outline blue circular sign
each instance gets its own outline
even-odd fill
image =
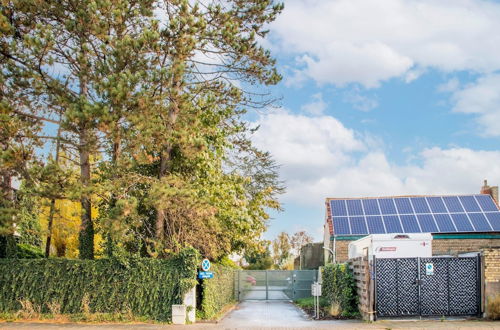
[[[207,259],[203,259],[201,267],[203,271],[208,271],[210,268],[211,264],[209,260]]]

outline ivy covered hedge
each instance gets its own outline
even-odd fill
[[[193,249],[186,249],[169,260],[147,259],[134,259],[120,262],[107,259],[94,260],[44,259],[0,259],[0,312],[13,312],[21,309],[21,301],[28,301],[45,313],[49,313],[49,304],[59,304],[62,313],[80,313],[84,312],[99,313],[130,312],[137,316],[156,320],[167,321],[171,319],[171,305],[180,303],[182,294],[195,284],[196,268],[198,261],[198,253]]]
[[[212,264],[210,271],[214,271],[214,278],[201,281],[199,296],[201,301],[199,301],[198,308],[198,317],[205,319],[213,319],[220,313],[225,306],[235,302],[235,275],[236,269],[225,266],[214,264]]]
[[[358,298],[356,290],[356,283],[353,275],[347,264],[330,264],[323,267],[322,280],[322,291],[323,297],[325,297],[329,305],[337,305],[340,309],[341,315],[345,317],[354,317],[359,315],[358,304]]]

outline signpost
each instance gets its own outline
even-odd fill
[[[314,299],[315,317],[317,319],[319,319],[319,298],[322,294],[322,287],[321,283],[317,282],[313,282],[315,283],[311,284],[311,292]]]
[[[201,265],[202,271],[198,272],[198,278],[201,279],[210,279],[214,277],[214,273],[209,271],[211,266],[211,264],[209,260],[205,258],[202,262]]]
[[[209,271],[209,270],[211,266],[211,264],[209,260],[205,258],[206,259],[203,259],[201,266],[202,270],[205,272]]]
[[[210,279],[214,277],[214,276],[213,272],[209,272],[201,271],[198,273],[198,278],[201,279]]]
[[[433,263],[426,263],[425,267],[426,273],[426,275],[434,275],[434,268]]]

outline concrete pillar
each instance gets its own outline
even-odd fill
[[[186,311],[187,321],[190,323],[195,323],[196,321],[196,286],[195,286],[187,292],[183,297],[183,303],[186,307]]]
[[[182,325],[186,324],[186,305],[172,305],[172,324],[178,325]]]

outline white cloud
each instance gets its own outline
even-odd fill
[[[366,96],[362,94],[359,88],[355,87],[345,93],[344,97],[344,101],[352,104],[353,108],[362,111],[367,112],[374,109],[374,108],[378,107],[378,102],[375,98]]]
[[[264,150],[271,152],[278,163],[282,164],[281,173],[289,182],[307,180],[329,170],[349,165],[352,161],[350,154],[365,150],[367,145],[357,137],[354,131],[347,128],[338,120],[329,116],[308,117],[301,115],[292,115],[283,110],[278,112],[262,116],[258,122],[260,129],[255,133],[253,140],[256,145]]]
[[[323,97],[321,93],[317,93],[312,96],[312,101],[302,106],[302,110],[312,115],[321,115],[327,107],[327,103],[323,100]]]
[[[491,1],[479,0],[389,0],[381,1],[359,0],[291,0],[286,2],[285,11],[270,28],[277,40],[274,46],[276,51],[296,55],[305,66],[301,71],[295,73],[295,77],[310,77],[320,84],[330,83],[340,86],[350,83],[360,83],[367,87],[377,87],[381,82],[394,77],[399,77],[409,82],[416,78],[427,68],[433,68],[448,72],[466,70],[483,73],[490,73],[500,69],[500,18],[500,4]]]
[[[281,174],[287,185],[287,192],[283,199],[284,203],[322,207],[326,197],[354,197],[408,194],[432,194],[477,193],[485,177],[492,183],[500,183],[500,152],[471,150],[466,148],[433,148],[425,149],[415,154],[410,164],[401,165],[390,162],[381,147],[381,143],[373,143],[371,139],[346,127],[335,118],[328,116],[310,118],[299,115],[294,115],[284,111],[262,116],[258,123],[262,126],[253,139],[256,145],[271,152],[282,167]]]
[[[456,78],[451,78],[446,82],[438,86],[437,89],[440,92],[453,92],[457,91],[460,86],[460,81]]]
[[[481,134],[487,136],[500,136],[500,74],[492,74],[480,78],[475,82],[455,91],[452,96],[452,100],[454,103],[453,111],[456,112],[475,115],[478,123],[481,127]]]

